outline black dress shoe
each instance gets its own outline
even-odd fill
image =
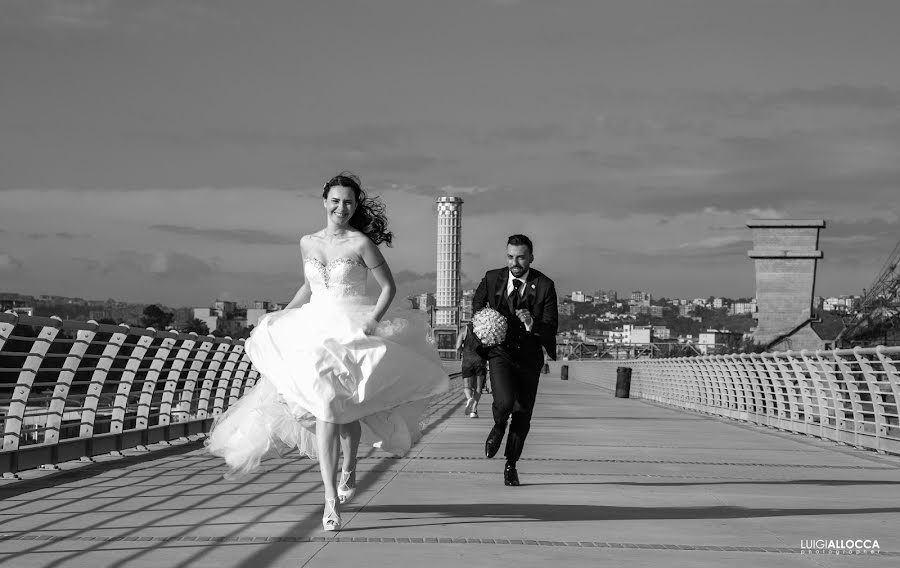
[[[507,462],[504,472],[504,485],[509,486],[520,486],[519,480],[516,467],[514,463]]]
[[[503,433],[498,433],[496,430],[492,429],[487,438],[485,444],[485,454],[487,458],[492,458],[498,451],[502,441]]]

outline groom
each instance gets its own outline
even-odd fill
[[[526,235],[516,234],[508,238],[506,250],[507,267],[488,271],[478,286],[473,299],[473,314],[486,307],[495,309],[506,318],[508,325],[506,337],[502,344],[492,347],[479,347],[479,352],[489,361],[494,425],[485,443],[485,457],[492,458],[499,449],[508,421],[511,416],[505,452],[507,460],[504,472],[504,485],[519,486],[516,463],[520,456],[528,433],[540,375],[544,360],[543,349],[551,359],[556,359],[556,337],[558,321],[557,298],[553,280],[530,266],[534,259],[532,242]]]

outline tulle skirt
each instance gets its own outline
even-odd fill
[[[317,459],[315,429],[316,419],[339,424],[361,421],[364,442],[396,456],[405,455],[422,434],[420,422],[431,397],[449,390],[449,379],[431,342],[423,317],[384,318],[372,335],[363,334],[363,325],[374,307],[362,300],[327,298],[305,304],[299,308],[270,313],[260,321],[245,344],[247,355],[262,376],[256,385],[224,413],[217,417],[205,445],[213,454],[224,458],[229,468],[226,478],[238,477],[256,471],[263,459],[297,449],[304,456]]]

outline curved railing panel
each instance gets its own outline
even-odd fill
[[[150,443],[170,440],[208,431],[214,419],[256,382],[258,375],[243,351],[243,340],[88,322],[0,313],[0,430],[4,434],[0,454],[0,473],[8,477],[20,470],[43,466],[129,448],[142,448]]]
[[[632,368],[630,396],[676,407],[749,422],[892,454],[900,454],[900,347],[856,348],[847,350],[756,353],[658,359],[559,361],[550,366],[558,370],[562,365],[567,365],[569,378],[615,389],[618,367]]]

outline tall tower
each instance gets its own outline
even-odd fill
[[[434,326],[458,326],[458,307],[460,299],[461,230],[461,207],[463,199],[452,196],[437,197],[437,280],[436,285]]]

